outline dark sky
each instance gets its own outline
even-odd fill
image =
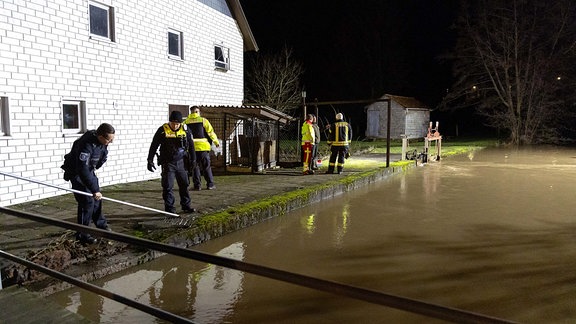
[[[449,84],[450,69],[436,58],[453,44],[453,34],[449,27],[453,23],[456,4],[455,0],[432,1],[428,0],[347,0],[318,1],[312,0],[240,0],[261,52],[277,52],[285,44],[294,49],[298,57],[305,65],[306,73],[304,82],[309,95],[323,101],[340,99],[344,100],[367,99],[387,93],[416,97],[430,105],[435,105]]]
[[[450,28],[454,22],[458,0],[334,0],[328,1],[306,0],[240,0],[261,52],[274,53],[285,45],[294,49],[296,56],[304,63],[305,71],[304,81],[308,102],[316,98],[320,101],[353,100],[373,99],[388,94],[415,97],[434,109],[451,83],[450,66],[437,58],[453,47],[454,33]],[[354,107],[339,107],[338,110],[360,112],[365,104]]]

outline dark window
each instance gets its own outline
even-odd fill
[[[73,129],[77,130],[80,129],[80,121],[79,123],[80,117],[80,109],[79,104],[63,104],[63,128],[66,129]]]
[[[98,7],[94,5],[90,5],[90,32],[95,35],[101,36],[109,39],[109,29],[108,10]]]
[[[219,45],[215,46],[215,67],[219,69],[229,70],[229,49],[228,49]]]
[[[174,31],[168,31],[168,54],[172,56],[177,56],[175,57],[183,58],[182,43],[182,35],[180,32]]]
[[[8,109],[9,109],[8,104],[8,97],[0,97],[0,136],[9,136],[10,134],[9,112]]]

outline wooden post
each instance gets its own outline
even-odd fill
[[[404,133],[402,136],[401,134],[402,140],[402,150],[401,161],[405,160],[406,158],[407,149],[408,141],[407,137]]]

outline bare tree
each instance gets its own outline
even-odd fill
[[[257,54],[250,58],[250,63],[247,68],[245,84],[245,97],[248,102],[257,104],[266,105],[283,112],[286,112],[299,106],[301,102],[301,94],[302,88],[300,80],[304,72],[303,64],[293,58],[293,50],[285,46],[279,54]]]
[[[489,125],[509,131],[509,141],[514,144],[531,143],[542,140],[543,134],[554,135],[561,119],[570,112],[567,108],[574,103],[573,91],[567,91],[574,88],[574,60],[576,52],[576,2],[569,0],[562,0],[547,2],[536,0],[481,0],[465,2],[462,11],[462,16],[457,24],[459,39],[452,55],[456,80],[455,84],[443,102],[443,106],[460,107],[474,107],[487,118]]]

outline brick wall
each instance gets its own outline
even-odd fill
[[[10,136],[0,136],[0,171],[68,188],[69,184],[62,180],[61,166],[63,158],[79,135],[63,135],[61,100],[80,100],[86,102],[87,128],[94,129],[104,121],[116,127],[116,139],[109,147],[109,158],[107,164],[97,172],[103,186],[160,177],[159,172],[151,173],[146,170],[146,159],[151,139],[157,128],[168,119],[168,105],[240,105],[243,98],[243,48],[242,37],[234,20],[228,15],[196,1],[177,0],[167,1],[145,0],[104,0],[100,2],[114,7],[115,42],[90,37],[89,26],[88,0],[1,0],[0,8],[0,97],[7,98],[9,109]],[[64,193],[60,190],[0,175],[0,205],[4,206]],[[168,27],[183,32],[183,60],[169,58],[167,52],[167,35]],[[214,47],[217,43],[230,49],[230,70],[225,72],[214,68]]]

